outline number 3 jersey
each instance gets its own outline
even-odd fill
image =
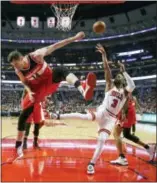
[[[103,110],[102,109],[107,111],[116,116],[120,111],[123,107],[126,101],[125,91],[124,88],[118,89],[115,86],[107,92],[105,93],[105,97],[103,102],[99,107],[99,109]]]

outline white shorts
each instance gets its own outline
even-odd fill
[[[117,118],[110,115],[109,112],[108,112],[105,110],[100,108],[99,107],[95,113],[95,115],[96,119],[95,119],[98,123],[98,132],[100,132],[100,130],[105,130],[110,132],[111,133],[117,120],[118,120]]]

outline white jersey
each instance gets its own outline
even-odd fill
[[[105,93],[105,97],[103,102],[102,105],[101,105],[98,107],[104,110],[108,110],[106,111],[113,113],[111,114],[117,115],[123,107],[126,101],[126,99],[125,92],[123,88],[119,89],[118,90],[115,86],[107,92]]]

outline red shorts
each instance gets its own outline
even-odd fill
[[[45,120],[44,115],[43,109],[42,108],[41,103],[34,103],[34,105],[33,103],[34,107],[33,111],[29,117],[28,118],[26,122],[30,123],[34,122],[35,123],[39,123]],[[27,105],[27,100],[25,99],[29,99],[28,98],[27,94],[24,99],[24,101],[23,99],[21,103],[22,109],[26,109],[26,106],[24,105]]]
[[[56,92],[58,88],[60,83],[52,83],[53,73],[53,71],[48,67],[47,67],[44,72],[38,79],[30,81],[28,81],[28,87],[29,85],[31,89],[35,94],[33,96],[35,100],[35,103],[38,103],[44,100],[45,97]],[[25,108],[27,108],[33,104],[29,99],[28,95],[27,97],[23,99],[27,101],[24,101],[25,105]]]

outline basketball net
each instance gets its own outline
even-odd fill
[[[71,3],[67,4],[63,4],[55,3],[51,5],[51,9],[56,17],[57,19],[57,23],[56,27],[58,30],[67,31],[71,30],[72,26],[72,19],[76,10],[76,9],[78,6],[78,4]]]

